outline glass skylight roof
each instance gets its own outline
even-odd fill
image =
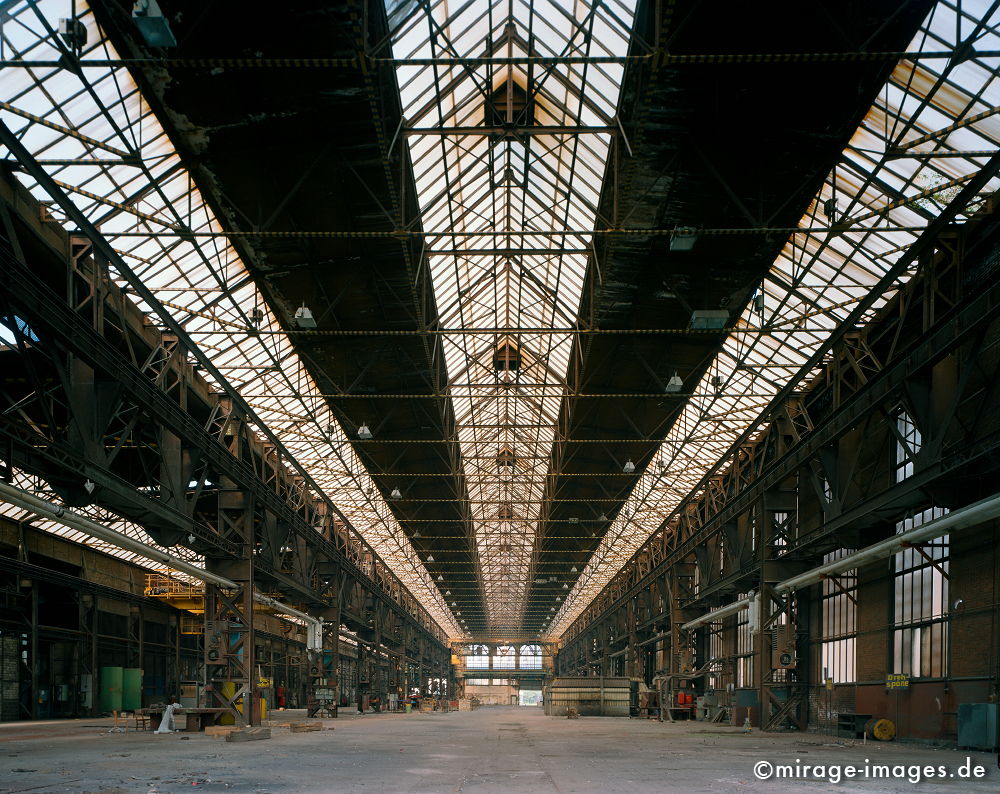
[[[571,329],[576,323],[588,260],[580,251],[590,243],[579,231],[594,227],[623,72],[621,64],[559,64],[543,68],[524,64],[450,65],[450,57],[519,59],[530,56],[622,56],[627,53],[635,2],[594,3],[569,0],[478,0],[466,3],[388,3],[396,59],[447,59],[440,64],[396,67],[440,324],[448,333],[442,338],[471,508],[475,543],[490,633],[519,632],[528,592],[551,453],[573,342],[570,333],[523,334],[522,329]],[[512,466],[497,463],[501,453],[512,458]],[[498,333],[462,333],[493,328]]]
[[[383,559],[450,637],[463,634],[424,566],[388,508],[273,313],[269,310],[242,261],[224,237],[191,237],[177,232],[220,232],[223,228],[203,199],[125,66],[85,67],[78,73],[50,66],[7,68],[0,71],[0,116],[88,216],[113,243],[120,254],[236,387],[255,396],[250,401],[263,423],[275,433],[361,535]],[[58,21],[76,14],[88,31],[83,60],[114,61],[119,57],[97,26],[91,10],[80,0],[3,3],[2,51],[3,58],[50,62],[62,56],[64,45],[57,35]],[[23,174],[17,175],[42,201],[50,198]],[[259,324],[250,319],[255,308],[264,314]],[[152,308],[137,301],[142,309],[152,315]]]
[[[109,555],[154,571],[185,577],[167,568],[160,562],[152,560],[132,551],[91,536],[57,522],[37,517],[31,520],[34,514],[15,505],[0,501],[0,515],[16,522],[29,521],[35,527],[74,542],[83,544]],[[139,526],[101,508],[92,505],[85,507],[73,507],[73,512],[91,519],[106,527],[150,546],[157,547],[156,542]],[[50,502],[59,504],[62,500],[42,480],[15,469],[11,484]],[[204,557],[181,546],[163,549],[174,556],[199,567],[203,567]]]
[[[558,412],[563,398],[590,242],[608,154],[623,72],[621,63],[447,63],[447,59],[537,56],[623,56],[629,48],[634,1],[471,0],[461,3],[387,1],[394,57],[436,61],[396,66],[440,326],[447,331],[443,341],[490,628],[498,633],[520,629],[531,579]],[[764,311],[744,310],[737,327],[768,329],[768,333],[732,333],[700,384],[687,384],[694,394],[546,631],[558,637],[676,508],[701,478],[850,312],[997,147],[1000,138],[998,58],[975,56],[951,61],[938,58],[901,61],[799,225],[820,230],[836,219],[845,229],[793,234],[761,285]],[[80,74],[48,65],[0,71],[0,115],[67,191],[232,383],[248,394],[262,422],[279,437],[359,532],[452,638],[463,634],[443,599],[234,250],[223,236],[193,237],[185,233],[223,231],[124,66],[85,67]],[[70,0],[3,2],[2,58],[52,62],[63,54],[55,29],[74,9]],[[937,3],[909,51],[940,52],[970,40],[977,51],[998,51],[998,10],[979,0]],[[74,10],[88,29],[87,61],[117,59],[83,1]],[[21,476],[16,484],[44,495],[46,485]],[[119,529],[142,533],[110,515],[95,516]],[[21,174],[17,175],[40,199],[50,198]],[[527,334],[525,328],[555,329],[557,333]],[[461,332],[501,328],[495,335]]]
[[[1000,138],[1000,84],[997,77],[1000,58],[973,56],[966,60],[918,59],[900,62],[800,223],[801,228],[823,228],[835,220],[848,228],[838,233],[799,233],[792,235],[761,285],[764,312],[758,313],[751,302],[736,327],[771,329],[769,333],[732,334],[699,384],[689,384],[695,392],[547,630],[559,637],[641,546],[656,531],[758,415],[768,400],[782,388],[916,239],[920,231],[896,231],[901,227],[922,227],[932,220],[997,149]],[[974,2],[939,2],[927,17],[908,52],[949,52],[967,40],[980,52],[1000,49],[1000,9],[981,0]],[[893,295],[891,289],[870,309],[869,317]],[[975,200],[958,217],[961,222],[979,207]],[[997,191],[1000,180],[992,179],[982,194]],[[834,219],[824,213],[829,199],[836,207]],[[897,288],[912,275],[907,272],[897,282]]]

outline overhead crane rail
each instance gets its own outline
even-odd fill
[[[955,51],[864,51],[756,53],[707,53],[679,54],[656,48],[644,54],[617,56],[549,56],[408,58],[374,57],[364,53],[353,57],[327,58],[158,58],[74,59],[69,62],[73,68],[157,67],[162,68],[231,68],[236,69],[295,68],[360,69],[364,71],[377,67],[424,66],[501,67],[521,65],[530,66],[647,63],[655,68],[705,64],[740,64],[841,63],[883,61],[889,62],[951,59]],[[0,67],[15,68],[68,68],[66,60],[48,60],[0,59]],[[971,56],[982,58],[998,57],[1000,52],[991,50],[976,50]]]

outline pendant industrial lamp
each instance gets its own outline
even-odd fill
[[[677,393],[681,391],[683,387],[683,379],[679,377],[678,373],[675,370],[673,374],[667,382],[665,388],[665,393]]]

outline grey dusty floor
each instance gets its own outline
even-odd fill
[[[945,779],[921,781],[917,786],[940,792],[998,792],[1000,787],[997,759],[987,754],[900,743],[862,745],[817,734],[744,734],[738,729],[698,723],[659,724],[654,721],[607,718],[546,718],[538,708],[484,708],[472,713],[348,715],[324,723],[336,729],[291,735],[286,728],[274,728],[271,740],[232,744],[200,734],[155,735],[148,733],[108,734],[108,720],[0,724],[0,792],[98,792],[102,794],[241,791],[254,792],[622,792],[893,792],[913,789],[914,767],[944,768]],[[800,770],[800,780],[757,780],[753,767],[760,762],[825,768],[817,781],[814,769]],[[865,759],[904,776],[900,779],[863,779]],[[830,782],[840,764],[859,766],[856,779]],[[985,766],[986,778],[968,780],[960,777],[965,764]]]

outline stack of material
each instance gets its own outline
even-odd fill
[[[544,687],[543,696],[545,714],[551,716],[564,716],[569,708],[574,708],[581,716],[629,716],[630,696],[630,679],[623,677],[604,678],[598,677],[562,677],[554,679]]]
[[[474,697],[468,697],[458,700],[458,711],[472,711],[479,707],[479,700]]]
[[[576,708],[570,707],[566,709],[566,713],[567,719],[579,719],[579,712]]]

